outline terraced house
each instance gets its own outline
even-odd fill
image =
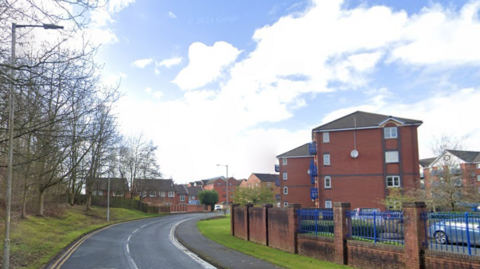
[[[379,202],[388,195],[389,189],[394,188],[412,189],[420,187],[420,180],[417,129],[423,121],[358,111],[312,129],[312,141],[310,153],[315,156],[309,170],[312,184],[311,195],[315,200],[315,206],[328,208],[332,207],[333,202],[350,202],[352,207],[385,207]]]

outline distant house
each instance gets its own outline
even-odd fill
[[[176,203],[176,193],[177,191],[174,184],[172,179],[136,179],[136,186],[137,196],[141,197],[142,201],[151,203],[156,204],[161,204],[168,205]]]
[[[247,180],[242,182],[239,187],[253,188],[258,187],[267,187],[271,189],[274,194],[274,199],[278,202],[276,203],[280,202],[280,187],[276,184],[279,182],[279,178],[278,174],[258,173],[252,173]]]
[[[314,172],[315,187],[319,191],[316,200],[316,207],[331,208],[334,202],[350,202],[352,207],[385,207],[379,202],[387,196],[391,188],[402,188],[407,190],[420,187],[417,129],[423,121],[358,111],[312,129],[312,146],[315,150],[313,166],[310,172]]]
[[[219,204],[225,204],[227,199],[226,179],[222,176],[218,177],[217,177],[209,179],[205,185],[203,186],[204,190],[214,190],[218,193],[219,197],[218,205]],[[236,179],[232,177],[228,177],[228,194],[229,198],[228,200],[229,204],[233,202],[233,194],[235,190],[237,183]]]
[[[309,173],[310,165],[313,164],[314,159],[314,155],[310,154],[310,143],[305,144],[277,156],[279,162],[278,169],[280,173],[279,187],[280,189],[280,204],[285,207],[290,203],[300,204],[303,208],[315,206],[314,200],[310,195],[315,186],[315,179],[312,183],[312,179]]]
[[[430,166],[432,162],[434,162],[437,158],[435,157],[433,158],[420,159],[419,162],[420,175],[421,187],[423,190],[425,187],[425,171],[427,171],[427,177],[428,177],[430,172],[429,169]]]
[[[91,186],[92,190],[92,195],[101,196],[105,196],[124,197],[129,198],[130,196],[128,183],[126,178],[110,178],[110,194],[108,194],[108,178],[87,178],[87,187]]]
[[[204,190],[203,187],[204,186],[189,186],[188,188],[187,186],[188,196],[188,203],[191,204],[200,204],[200,201],[198,195],[199,192]]]
[[[189,197],[187,187],[184,185],[176,185],[175,183],[176,195],[175,203],[178,204],[186,204],[188,203],[188,199]]]

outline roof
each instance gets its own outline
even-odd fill
[[[243,182],[247,181],[247,179],[240,179],[236,180],[237,182],[236,181],[236,186],[238,186]]]
[[[182,195],[182,194],[187,195],[188,193],[188,191],[185,185],[178,185],[176,184],[174,185],[176,190],[177,194]]]
[[[476,151],[470,151],[452,150],[445,150],[447,151],[461,159],[466,162],[474,163],[479,162],[480,162],[480,152]]]
[[[218,176],[220,177],[209,178],[211,179],[206,179],[207,181],[204,185],[210,184],[214,184],[217,180],[222,179],[220,180],[225,180],[225,177],[223,176]],[[204,181],[203,179],[202,181]]]
[[[198,194],[199,192],[204,190],[202,186],[190,186],[192,187],[187,187],[188,193],[191,196],[198,196]]]
[[[176,191],[174,184],[172,179],[136,179],[136,186],[138,191]]]
[[[424,122],[418,120],[403,118],[394,116],[390,116],[360,111],[355,111],[357,112],[352,113],[333,121],[320,126],[313,129],[314,132],[318,132],[336,130],[349,129],[360,128],[358,129],[367,128],[377,128],[383,123],[390,120],[398,121],[404,125],[420,125]]]
[[[128,191],[129,189],[128,185],[127,180],[126,178],[110,178],[110,190],[115,191]],[[93,180],[93,190],[108,190],[108,178],[96,178],[94,179]],[[92,180],[92,178],[87,178],[87,185],[88,183],[89,185]]]
[[[262,182],[274,182],[279,179],[279,175],[277,174],[268,174],[256,173],[252,173]]]
[[[311,156],[309,152],[309,143],[307,143],[303,145],[286,152],[281,154],[276,157],[278,158],[299,157],[309,157]]]
[[[432,158],[421,159],[420,158],[419,163],[422,167],[428,167],[438,158],[434,157]]]

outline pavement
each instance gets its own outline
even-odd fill
[[[177,227],[176,234],[177,240],[188,249],[193,252],[201,258],[218,268],[243,269],[247,268],[252,269],[265,269],[276,268],[274,269],[282,268],[273,264],[253,257],[228,248],[205,237],[201,234],[196,225],[197,219],[192,219],[182,223]]]

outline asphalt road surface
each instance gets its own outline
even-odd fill
[[[79,269],[83,268],[134,269],[165,268],[214,268],[209,264],[197,257],[196,255],[181,247],[172,234],[176,226],[183,221],[194,219],[206,218],[204,213],[197,214],[188,214],[172,215],[156,218],[145,219],[124,223],[118,224],[107,229],[101,230],[90,236],[84,241],[80,240],[78,245],[73,247],[68,258],[59,260],[57,264],[54,264],[48,268]]]

